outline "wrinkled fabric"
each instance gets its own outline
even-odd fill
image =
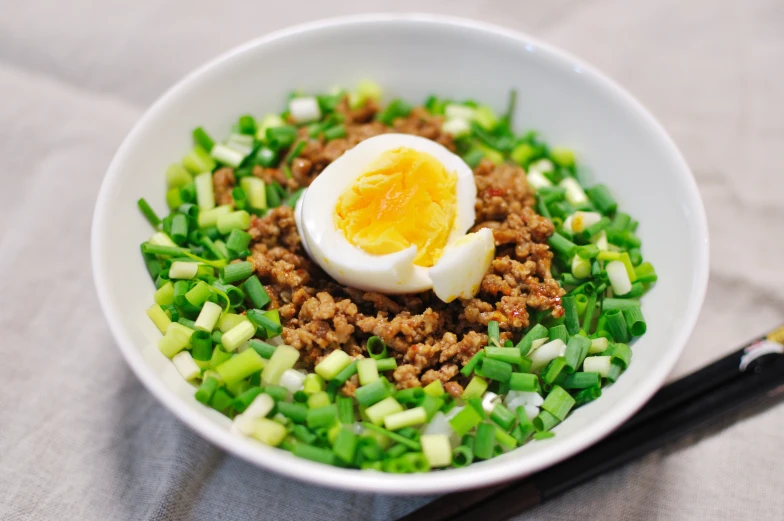
[[[50,1],[5,2],[0,17],[0,151],[3,162],[0,192],[0,285],[2,329],[0,375],[0,519],[9,520],[393,519],[429,500],[332,491],[288,480],[225,454],[183,426],[142,387],[121,358],[98,307],[90,273],[89,226],[98,187],[112,155],[136,119],[160,93],[190,69],[236,44],[291,23],[358,11],[408,10],[442,12],[490,21],[526,31],[580,55],[614,77],[653,111],[680,146],[695,174],[706,205],[711,231],[711,282],[700,322],[673,376],[683,374],[730,351],[753,336],[784,321],[784,218],[781,146],[784,141],[784,52],[784,4],[780,0],[631,2],[619,0],[573,2],[405,0],[391,4],[378,0],[258,2],[161,0],[156,2]],[[598,479],[518,518],[539,520],[628,519],[781,519],[784,505],[778,462],[784,461],[784,407],[778,407],[703,438],[686,440]]]

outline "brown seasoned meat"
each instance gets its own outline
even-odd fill
[[[213,175],[213,187],[215,200],[218,205],[225,205],[233,203],[232,191],[236,182],[233,169],[226,166],[215,171]]]
[[[390,375],[398,388],[418,387],[439,380],[450,395],[460,396],[467,381],[458,370],[487,344],[487,324],[491,319],[500,322],[502,340],[518,340],[523,329],[528,326],[530,310],[548,310],[555,316],[562,315],[561,298],[564,292],[551,275],[552,254],[546,241],[554,230],[552,223],[534,211],[534,196],[520,167],[508,164],[496,165],[484,159],[474,171],[477,193],[475,230],[485,227],[492,229],[496,245],[496,255],[474,298],[443,303],[430,291],[415,295],[388,295],[339,285],[308,258],[302,247],[291,208],[283,206],[271,210],[262,217],[253,216],[249,231],[252,238],[250,261],[271,299],[270,308],[279,310],[283,327],[282,339],[302,352],[298,366],[309,370],[333,349],[342,349],[356,359],[367,355],[365,344],[371,335],[379,336],[388,345],[388,356],[394,357],[399,365]],[[453,150],[455,146],[450,136],[441,132],[442,119],[417,106],[407,117],[396,119],[391,127],[374,120],[378,107],[372,100],[357,109],[350,109],[345,99],[335,111],[344,116],[346,137],[325,142],[323,135],[312,138],[301,128],[299,138],[306,140],[306,146],[290,164],[291,176],[278,169],[255,167],[252,174],[268,182],[276,182],[291,189],[307,186],[326,166],[362,140],[387,132],[411,133],[434,140]],[[229,197],[235,181],[232,169],[219,169],[214,176],[216,198]],[[343,394],[352,395],[358,384],[355,376],[342,387]]]

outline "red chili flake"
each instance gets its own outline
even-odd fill
[[[487,194],[492,197],[500,196],[504,195],[505,191],[502,189],[495,187],[491,187],[486,190]]]

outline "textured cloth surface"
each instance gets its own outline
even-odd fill
[[[4,164],[0,195],[0,282],[3,361],[0,365],[0,520],[203,519],[393,519],[429,499],[361,495],[316,488],[276,476],[223,453],[184,427],[146,392],[122,360],[100,312],[92,285],[89,258],[89,224],[100,181],[116,148],[142,111],[166,88],[190,69],[236,44],[291,23],[358,11],[409,10],[441,12],[481,19],[524,30],[578,54],[618,80],[648,106],[674,137],[695,173],[706,205],[711,231],[711,283],[700,322],[673,376],[695,369],[781,321],[784,316],[784,218],[781,149],[784,142],[784,4],[781,0],[629,2],[625,0],[469,1],[404,0],[390,4],[376,0],[258,2],[165,0],[138,2],[11,0],[3,3],[0,18],[0,151]],[[781,519],[784,514],[781,473],[775,463],[784,461],[784,407],[777,407],[701,440],[688,440],[593,481],[523,516],[519,519]]]

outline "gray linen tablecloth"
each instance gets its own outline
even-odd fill
[[[167,87],[196,65],[243,41],[293,23],[355,11],[412,10],[442,12],[491,21],[527,31],[583,56],[631,90],[664,124],[684,152],[698,180],[707,209],[712,236],[711,284],[700,322],[675,372],[680,375],[717,357],[784,319],[784,177],[781,173],[784,136],[784,4],[781,0],[717,1],[457,1],[407,0],[391,3],[374,0],[256,2],[163,0],[148,2],[5,0],[0,9],[0,155],[4,163],[0,188],[0,275],[2,358],[0,365],[0,519],[208,519],[389,519],[407,512],[429,499],[363,495],[320,489],[282,478],[227,455],[188,430],[145,391],[122,360],[100,312],[92,285],[89,257],[89,224],[99,184],[115,150],[141,112]],[[579,488],[519,519],[784,519],[784,476],[777,467],[784,458],[784,408],[777,407],[700,441],[687,440]]]

